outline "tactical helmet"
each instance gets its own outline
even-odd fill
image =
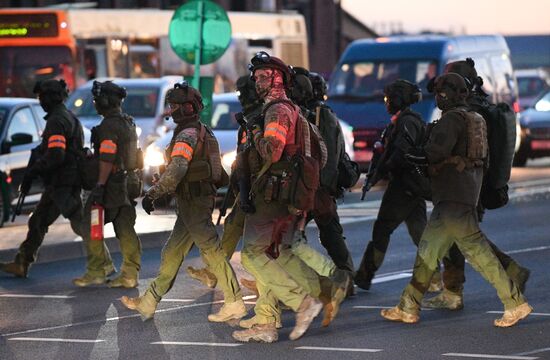
[[[249,106],[259,101],[259,98],[256,92],[255,85],[254,81],[248,76],[243,76],[238,79],[236,83],[236,87],[238,92],[238,98],[240,102],[243,107]]]
[[[422,98],[422,93],[420,89],[417,85],[403,79],[399,79],[385,86],[384,90],[384,94],[389,100],[396,109],[397,111],[405,108],[415,103],[419,102]]]
[[[300,67],[296,67],[292,79],[293,79],[291,95],[291,98],[296,101],[300,105],[305,105],[305,103],[313,98],[313,87],[311,82],[309,78],[309,72],[307,69]]]
[[[68,91],[66,82],[62,79],[58,80],[51,79],[49,80],[41,81],[37,81],[33,89],[33,93],[37,95],[47,95],[51,100],[53,102],[61,103],[67,99],[68,95]]]
[[[121,105],[122,101],[127,95],[126,89],[116,84],[111,81],[100,82],[94,80],[91,92],[92,92],[94,100],[101,108],[105,109],[111,107],[118,107]]]
[[[465,78],[459,74],[450,72],[436,77],[434,84],[434,89],[436,96],[436,101],[439,108],[445,110],[458,105],[463,105],[469,93]]]
[[[309,72],[309,78],[313,88],[313,95],[314,99],[320,101],[324,101],[327,94],[328,88],[327,82],[326,81],[323,76],[315,72]]]
[[[470,57],[465,60],[452,62],[446,65],[444,69],[444,74],[449,73],[456,73],[462,76],[467,80],[466,83],[469,90],[472,90],[475,85],[483,82],[479,76],[478,78],[477,72],[475,68],[475,62]]]
[[[293,68],[287,65],[280,59],[276,57],[270,55],[264,51],[260,51],[251,59],[251,63],[247,65],[252,77],[255,71],[259,69],[266,68],[270,68],[278,70],[282,72],[284,85],[288,88],[290,88],[292,82],[292,78]]]
[[[191,103],[197,114],[198,113],[203,110],[204,106],[202,101],[202,97],[199,91],[194,88],[185,80],[180,83],[176,83],[172,89],[168,90],[166,97],[166,101],[169,103],[176,103],[178,104]]]

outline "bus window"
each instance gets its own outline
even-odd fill
[[[0,47],[0,57],[3,63],[0,67],[0,96],[23,97],[34,97],[33,90],[36,81],[54,78],[60,79],[64,78],[70,89],[74,89],[74,70],[71,53],[69,47],[37,47]]]

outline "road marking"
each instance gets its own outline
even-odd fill
[[[376,277],[372,280],[372,284],[382,283],[410,277],[413,275],[410,273],[406,273],[402,272],[397,274],[382,276]]]
[[[550,313],[539,313],[533,312],[528,315],[530,316],[550,316]],[[505,312],[501,311],[488,311],[485,313],[494,314],[502,314]]]
[[[11,298],[34,298],[55,299],[68,299],[73,298],[76,296],[62,295],[43,295],[23,294],[0,294],[0,297]]]
[[[379,349],[357,348],[345,348],[323,347],[302,346],[300,346],[302,347],[297,347],[294,349],[301,350],[310,350],[331,351],[352,352],[366,352],[371,353],[383,351],[383,349]]]
[[[184,342],[164,341],[161,341],[157,342],[152,342],[151,344],[168,345],[172,345],[193,346],[202,346],[221,347],[237,347],[242,345],[244,344],[236,343],[218,343],[196,342]]]
[[[394,307],[392,306],[372,306],[360,305],[356,305],[358,306],[353,306],[353,308],[360,309],[389,309]],[[422,311],[431,311],[435,309],[429,308],[421,308]]]
[[[447,354],[442,354],[442,356],[448,356],[463,357],[474,358],[495,359],[500,359],[521,360],[534,360],[539,358],[537,357],[530,357],[518,356],[510,355],[512,356],[502,355],[478,354],[458,353],[445,353]]]
[[[164,298],[160,300],[163,302],[192,302],[196,300],[192,299],[168,299]]]
[[[99,324],[97,323],[103,324],[110,321],[118,321],[124,319],[140,317],[141,316],[139,313],[130,315],[113,317],[97,320],[80,322],[60,325],[43,328],[31,329],[12,333],[4,334],[0,334],[0,337],[6,337],[16,335],[26,334],[39,332],[44,331],[56,330],[61,329],[84,325]],[[155,314],[161,313],[202,306],[209,306],[215,304],[223,303],[223,300],[213,302],[199,303],[178,306],[170,308],[162,309],[156,309]]]
[[[515,254],[528,252],[535,251],[547,250],[550,249],[550,246],[539,246],[541,247],[537,247],[521,249],[506,251],[506,254]]]
[[[529,355],[544,352],[550,351],[550,347],[548,348],[543,348],[530,351],[516,354],[514,354],[520,356],[525,355]]]
[[[103,342],[106,340],[101,340],[95,339],[97,340],[79,339],[73,339],[51,338],[46,338],[24,337],[17,337],[15,338],[9,338],[6,340],[15,341],[28,341],[49,342],[57,342],[78,343],[96,343]]]
[[[509,184],[512,189],[523,187],[526,187],[538,185],[550,185],[550,180],[548,179],[543,179],[545,178],[542,179],[528,180],[516,182],[510,182]]]

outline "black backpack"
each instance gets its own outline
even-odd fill
[[[352,161],[347,152],[343,151],[342,155],[338,164],[338,172],[337,187],[347,189],[353,187],[358,182],[361,172],[358,163],[354,161]]]
[[[492,104],[488,103],[478,111],[484,118],[487,124],[489,152],[489,163],[485,173],[480,199],[482,206],[487,209],[494,209],[499,208],[507,204],[509,199],[508,194],[508,182],[510,179],[515,148],[516,136],[516,115],[509,105],[505,103]]]

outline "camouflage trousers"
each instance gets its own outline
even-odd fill
[[[526,301],[516,285],[512,282],[491,248],[480,228],[475,207],[453,202],[442,202],[435,205],[419,245],[412,278],[402,293],[399,308],[409,313],[415,314],[419,313],[421,301],[429,286],[432,277],[440,261],[447,253],[453,244],[457,246],[469,262],[495,289],[506,310],[514,308]]]

